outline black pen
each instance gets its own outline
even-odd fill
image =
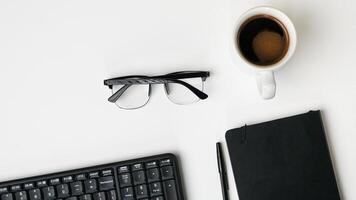
[[[221,184],[222,190],[223,200],[229,200],[228,192],[229,188],[228,183],[226,170],[225,166],[225,162],[223,156],[221,148],[221,146],[220,142],[218,142],[216,143],[217,155],[218,169],[219,171]]]

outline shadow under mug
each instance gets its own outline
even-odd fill
[[[270,99],[274,97],[276,92],[276,85],[273,71],[277,70],[284,66],[286,62],[290,59],[294,52],[296,47],[297,39],[296,31],[294,26],[291,20],[284,13],[277,9],[270,7],[256,7],[251,9],[247,11],[241,16],[237,22],[236,27],[233,34],[234,49],[240,57],[246,67],[247,67],[253,71],[256,77],[257,87],[262,98],[266,99]],[[266,65],[262,67],[251,62],[246,59],[242,53],[238,45],[238,34],[243,24],[251,18],[260,15],[266,15],[271,16],[275,18],[281,22],[284,26],[287,32],[289,39],[289,43],[288,48],[284,56],[279,61],[275,63],[270,65]]]

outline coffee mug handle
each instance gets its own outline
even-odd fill
[[[259,71],[256,76],[257,86],[261,96],[265,99],[270,99],[274,97],[275,95],[276,89],[276,85],[273,71]]]

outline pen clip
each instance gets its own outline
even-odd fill
[[[229,182],[227,174],[227,172],[224,172],[225,180],[225,185],[228,191],[229,190],[230,190],[229,186]]]

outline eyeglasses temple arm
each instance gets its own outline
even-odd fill
[[[197,96],[201,99],[205,99],[208,98],[208,95],[198,89],[187,83],[183,81],[179,80],[172,79],[169,81],[174,82],[178,84],[180,84],[184,86],[194,93]]]
[[[121,96],[131,85],[127,85],[129,84],[125,85],[122,87],[116,92],[108,98],[108,101],[114,103],[118,100]]]
[[[153,77],[156,78],[163,78],[174,79],[178,79],[195,78],[199,78],[205,79],[211,75],[209,74],[211,73],[202,71],[203,72],[181,72],[173,73],[165,75]]]

